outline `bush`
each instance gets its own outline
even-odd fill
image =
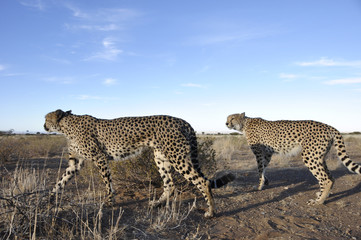
[[[154,160],[153,149],[148,148],[139,155],[123,161],[115,161],[111,162],[111,166],[113,174],[112,175],[115,180],[126,183],[123,186],[130,189],[139,188],[148,188],[150,183],[156,187],[161,187],[163,183]],[[202,171],[208,178],[214,175],[217,169],[216,158],[215,160],[216,152],[212,147],[213,145],[213,138],[203,138],[198,140],[198,160]],[[181,175],[172,168],[172,177],[176,185],[180,185],[183,187],[187,188],[189,182],[184,179]]]
[[[218,169],[216,159],[216,152],[214,148],[213,147],[214,142],[214,138],[208,137],[204,138],[202,138],[198,139],[198,158],[199,164],[203,173],[209,178],[215,174]]]
[[[230,133],[230,135],[237,136],[237,135],[241,135],[241,134],[237,132],[234,132]]]
[[[124,183],[124,187],[131,189],[138,188],[147,188],[151,182],[154,186],[158,187],[162,186],[162,180],[158,172],[157,167],[154,161],[154,156],[152,148],[146,148],[140,155],[128,158],[129,159],[118,161],[112,161],[110,162],[113,179]]]

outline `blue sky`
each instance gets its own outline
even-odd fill
[[[219,1],[211,0],[188,1],[110,0],[101,1],[89,0],[3,0],[0,4],[0,106],[1,110],[0,130],[33,131],[42,131],[45,114],[56,109],[71,110],[76,114],[88,114],[101,118],[166,114],[183,118],[192,124],[197,131],[227,131],[225,124],[227,115],[243,111],[250,117],[261,117],[269,120],[288,119],[294,120],[311,119],[327,123],[344,132],[361,130],[361,2],[357,0],[306,0],[302,1],[270,0]]]

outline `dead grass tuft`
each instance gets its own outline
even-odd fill
[[[0,237],[4,239],[34,239],[38,238],[55,239],[63,239],[65,236],[70,239],[117,239],[122,236],[123,229],[120,225],[120,220],[123,213],[122,209],[113,210],[111,217],[107,216],[109,223],[105,226],[107,230],[104,232],[102,224],[104,222],[103,209],[101,194],[94,189],[89,189],[89,191],[84,191],[82,196],[78,198],[74,197],[73,191],[66,197],[58,199],[54,205],[49,202],[49,195],[47,190],[49,177],[44,169],[37,169],[33,168],[25,169],[21,167],[17,167],[11,175],[7,179],[3,178],[1,183],[0,196]],[[93,193],[99,194],[100,197],[96,198]]]

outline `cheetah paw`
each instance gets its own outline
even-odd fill
[[[315,199],[311,199],[307,201],[307,205],[313,206],[317,204],[317,201]]]
[[[204,215],[205,218],[210,218],[214,217],[214,212],[212,211],[207,211]]]
[[[104,203],[104,205],[110,207],[114,205],[114,200],[113,196],[109,196]]]

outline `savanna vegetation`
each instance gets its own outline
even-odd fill
[[[234,173],[238,177],[234,182],[219,190],[214,190],[218,216],[211,219],[204,219],[203,215],[206,204],[198,190],[175,172],[173,176],[176,183],[177,192],[165,206],[155,208],[150,203],[162,193],[162,182],[153,160],[152,151],[148,150],[136,157],[124,161],[110,162],[116,196],[114,205],[110,207],[103,204],[105,189],[97,169],[90,162],[86,162],[84,167],[76,177],[68,183],[63,193],[58,195],[54,204],[49,202],[49,191],[63,172],[67,165],[66,138],[61,135],[4,135],[0,136],[0,164],[1,168],[0,209],[0,239],[202,239],[258,239],[284,237],[284,239],[316,239],[326,234],[332,239],[352,239],[361,236],[361,222],[350,219],[344,209],[358,209],[359,204],[357,200],[361,193],[359,178],[348,174],[340,164],[332,149],[327,160],[332,171],[336,171],[336,191],[346,195],[342,198],[337,194],[325,208],[312,209],[307,207],[305,198],[312,198],[317,183],[304,167],[298,155],[286,160],[281,156],[274,156],[270,166],[271,186],[260,193],[253,190],[253,186],[257,184],[256,162],[242,135],[198,135],[199,159],[202,170],[208,178],[213,178],[228,172]],[[346,145],[350,156],[357,162],[361,162],[361,138],[359,134],[345,135]],[[361,219],[360,211],[356,210],[354,218]],[[321,211],[324,217],[318,217]]]

